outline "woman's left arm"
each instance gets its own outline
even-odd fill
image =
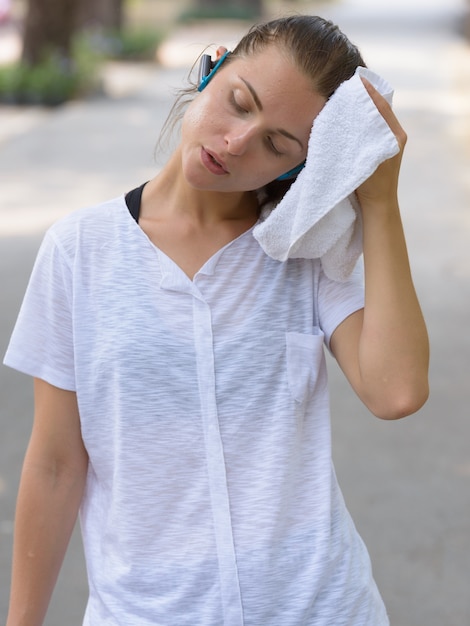
[[[365,283],[365,308],[348,317],[335,331],[331,339],[331,349],[348,379],[360,398],[375,415],[384,419],[398,419],[417,411],[428,398],[428,377],[429,347],[426,327],[413,284],[397,197],[399,171],[406,135],[387,102],[368,82],[363,81],[369,94],[396,137],[401,151],[394,157],[381,164],[375,172],[356,192],[362,210]]]

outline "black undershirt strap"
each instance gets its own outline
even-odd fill
[[[126,193],[125,197],[125,201],[130,213],[136,222],[138,223],[139,221],[142,193],[144,188],[147,183],[143,183],[142,185]]]

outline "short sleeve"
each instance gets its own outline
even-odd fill
[[[318,312],[320,325],[325,335],[325,343],[329,347],[331,337],[336,328],[350,315],[364,307],[364,291],[363,264],[361,259],[357,264],[350,276],[346,281],[335,281],[328,278],[323,271],[320,271],[319,285],[318,290]]]
[[[27,374],[44,380],[57,387],[75,391],[72,309],[73,294],[72,273],[70,264],[50,230],[46,235],[40,247],[18,317],[4,360],[5,365]]]

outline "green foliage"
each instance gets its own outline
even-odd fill
[[[225,19],[244,20],[251,21],[259,17],[259,11],[256,10],[256,7],[241,6],[236,4],[226,3],[216,7],[190,7],[182,12],[178,20],[183,23],[198,20]]]
[[[59,105],[70,99],[84,94],[95,88],[97,84],[97,73],[100,63],[100,57],[82,37],[74,42],[72,58],[68,59],[52,53],[46,55],[41,63],[32,66],[19,62],[6,66],[0,67],[0,102],[12,104],[35,104],[49,106]]]
[[[99,71],[104,59],[154,60],[157,47],[163,38],[163,32],[152,30],[130,30],[117,34],[83,33],[75,39],[71,58],[67,59],[51,52],[44,56],[42,63],[32,66],[20,62],[0,67],[0,103],[55,106],[77,97],[82,97],[98,89],[99,83]]]
[[[111,51],[111,56],[114,58],[134,60],[151,60],[155,59],[155,54],[158,46],[163,41],[164,35],[163,31],[158,31],[154,29],[130,29],[118,34],[114,39],[114,45]]]
[[[86,37],[91,48],[100,52],[103,57],[107,59],[113,59],[139,61],[154,60],[157,47],[163,41],[164,35],[164,31],[151,28],[141,29],[134,28],[132,29],[125,29],[119,32],[99,29],[93,29],[86,31]]]

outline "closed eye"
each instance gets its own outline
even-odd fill
[[[247,108],[246,108],[236,100],[234,92],[231,92],[230,97],[230,103],[235,110],[239,113],[241,113],[245,114],[249,112]]]
[[[284,153],[278,150],[273,142],[271,137],[269,136],[267,137],[266,138],[266,143],[269,150],[276,156],[283,156]]]

